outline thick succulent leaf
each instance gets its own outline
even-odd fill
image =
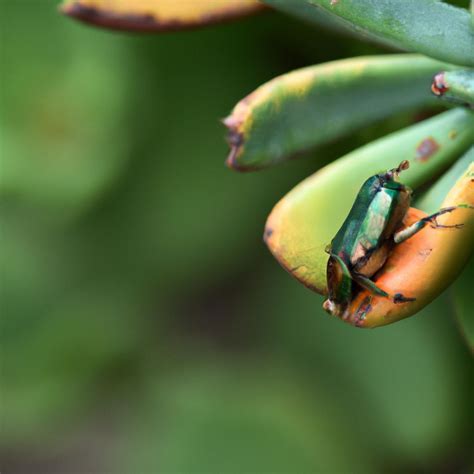
[[[440,63],[419,55],[386,55],[352,58],[300,69],[278,77],[261,86],[237,104],[230,115],[223,121],[229,129],[229,142],[231,149],[227,162],[230,167],[239,170],[254,170],[273,165],[288,159],[297,153],[316,145],[328,142],[345,134],[396,112],[431,102],[429,88],[434,74],[439,71]]]
[[[471,258],[471,261],[461,275],[454,283],[450,291],[453,302],[459,328],[472,351],[474,351],[474,319],[472,315],[470,299],[472,291],[472,283],[474,280],[474,262]],[[416,207],[428,213],[432,213],[441,207],[442,202],[451,188],[464,173],[467,168],[474,163],[474,145],[419,199],[416,202]],[[473,241],[470,246],[474,245]]]
[[[409,299],[396,301],[391,298],[383,298],[361,291],[350,305],[346,321],[360,327],[376,327],[391,323],[415,314],[431,302],[455,280],[473,253],[474,231],[474,163],[471,163],[466,169],[464,174],[455,184],[442,204],[441,208],[463,206],[438,218],[437,222],[443,226],[451,226],[451,228],[443,228],[428,226],[420,232],[400,245],[395,246],[385,265],[376,275],[374,279],[376,284],[390,295],[400,294]],[[427,215],[421,211],[412,208],[407,225]]]
[[[308,5],[314,7],[314,14],[319,16],[318,9],[322,9],[337,16],[344,22],[364,35],[375,36],[397,47],[410,51],[422,53],[431,57],[452,63],[468,66],[474,66],[474,34],[471,28],[471,21],[469,13],[466,9],[458,8],[439,1],[427,0],[408,1],[404,0],[360,0],[356,1],[336,0],[264,0],[268,5],[300,16],[302,8],[307,15],[312,15]]]
[[[468,105],[474,108],[474,70],[462,70],[460,71],[447,71],[439,73],[434,77],[432,85],[432,92],[440,98],[449,102]],[[473,48],[473,55],[474,53],[474,46]]]
[[[282,1],[278,3],[273,2],[272,6],[283,12],[287,13],[306,22],[325,29],[334,31],[351,37],[360,38],[361,32],[354,29],[354,27],[343,20],[339,17],[321,8],[316,8],[308,2],[299,1],[297,5],[290,1],[284,2]],[[386,46],[393,49],[393,45],[388,41],[380,37],[363,31],[362,35],[372,42]],[[262,0],[270,5],[270,1]]]
[[[443,201],[446,197],[453,186],[461,177],[465,172],[469,165],[474,162],[474,146],[472,146],[463,156],[459,158],[451,168],[446,172],[419,198],[415,202],[415,207],[429,214],[436,212],[440,208]]]
[[[474,277],[474,260],[472,257],[460,277],[458,278],[453,286],[452,292],[452,296],[454,304],[456,318],[459,328],[465,339],[471,351],[474,352],[474,315],[472,309],[472,297]]]
[[[471,26],[473,32],[474,30],[474,0],[471,0],[470,4],[471,18]]]
[[[85,22],[103,27],[122,30],[139,31],[172,31],[201,26],[247,15],[256,12],[264,7],[258,0],[194,0],[190,1],[172,0],[66,0],[61,8],[65,14]]]
[[[268,218],[265,233],[265,239],[270,250],[283,267],[306,286],[322,294],[326,294],[326,271],[327,255],[324,250],[334,236],[346,217],[361,185],[369,176],[386,169],[395,167],[404,159],[410,160],[410,169],[402,173],[401,180],[413,188],[417,188],[440,173],[471,145],[474,131],[474,114],[464,109],[454,109],[378,140],[352,152],[322,169],[298,185],[277,204]]]

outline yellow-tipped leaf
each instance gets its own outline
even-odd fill
[[[265,240],[270,250],[283,267],[304,285],[321,294],[326,294],[326,267],[328,255],[325,250],[346,217],[363,182],[370,176],[384,170],[396,167],[404,159],[410,160],[410,168],[400,176],[402,182],[415,189],[440,174],[447,168],[471,145],[474,132],[474,114],[462,109],[455,109],[383,138],[352,152],[319,171],[298,185],[275,206],[267,221],[265,233]],[[457,217],[464,214],[460,211]]]
[[[248,15],[261,10],[264,6],[257,0],[106,0],[66,0],[60,9],[67,15],[82,21],[102,27],[121,30],[158,32],[163,31],[172,31],[202,26]]]

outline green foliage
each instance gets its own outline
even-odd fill
[[[22,34],[26,28],[34,28],[34,21],[28,16],[21,21],[15,19],[2,27],[2,42],[6,50],[2,57],[2,69],[13,71],[2,79],[2,115],[0,122],[2,145],[0,193],[29,204],[43,202],[65,218],[69,218],[91,205],[98,195],[111,186],[125,165],[131,144],[127,138],[126,115],[129,106],[130,75],[120,66],[129,59],[125,42],[108,36],[97,42],[92,36],[82,37],[80,30],[68,28],[64,23],[44,31],[33,43],[30,36]],[[14,6],[5,6],[7,15],[14,11]],[[38,21],[48,16],[41,12]],[[49,46],[55,42],[57,46],[53,49]]]
[[[276,164],[307,148],[331,140],[388,112],[394,113],[404,100],[413,105],[406,92],[414,93],[417,87],[426,99],[429,91],[426,81],[417,86],[409,79],[415,67],[411,56],[385,56],[383,64],[366,75],[358,67],[357,59],[325,64],[292,72],[268,82],[238,103],[225,123],[230,130],[229,141],[231,149],[227,164],[238,170],[254,170]],[[420,53],[458,65],[473,66],[474,36],[470,23],[470,15],[466,9],[427,0],[409,4],[396,0],[345,2],[337,0],[267,0],[268,5],[330,28],[348,27],[361,36],[365,35],[382,43]],[[329,172],[337,168],[330,166],[298,186],[277,205],[267,222],[266,241],[273,254],[286,270],[311,289],[324,294],[326,290],[326,247],[346,216],[358,188],[365,178],[377,171],[372,168],[379,161],[374,154],[368,161],[358,160],[354,166],[338,167],[340,178]],[[451,149],[450,142],[456,139],[457,130],[455,126],[451,131],[443,130],[443,143],[439,142],[429,133],[420,138],[415,151],[404,148],[404,139],[388,141],[376,152],[391,162],[390,157],[410,160],[412,172],[421,163],[426,172],[436,161],[432,157]],[[430,90],[449,104],[459,104],[471,108],[474,83],[471,70],[452,70],[435,73]],[[426,283],[426,287],[443,288],[454,280],[461,268],[457,263],[473,251],[468,231],[464,234],[467,241],[455,248],[446,248],[446,254],[452,255],[452,268],[445,274],[450,276],[442,285]],[[428,201],[441,203],[447,192],[446,185],[451,182],[449,176],[425,196],[425,208],[434,208]],[[473,143],[474,127],[471,116],[464,130],[463,146],[447,153],[453,161]],[[462,202],[472,206],[473,196],[464,188]],[[471,228],[471,218],[466,215],[466,226]],[[433,179],[441,169],[432,169]],[[387,168],[398,165],[394,160]],[[452,161],[443,163],[444,168]]]
[[[320,307],[322,301],[280,272],[259,243],[265,216],[281,195],[318,167],[356,150],[335,164],[334,185],[319,195],[326,209],[312,226],[311,202],[299,204],[308,218],[301,229],[318,238],[336,227],[360,181],[386,163],[398,163],[405,153],[414,157],[421,140],[430,136],[442,145],[424,162],[415,162],[406,180],[438,198],[445,189],[425,182],[449,168],[471,143],[472,121],[468,111],[457,109],[413,125],[438,110],[427,108],[431,74],[473,64],[466,51],[465,11],[434,2],[424,3],[425,25],[419,32],[419,43],[403,43],[409,36],[388,34],[388,22],[353,24],[351,39],[323,30],[348,31],[329,7],[313,19],[315,8],[310,2],[279,2],[278,9],[294,11],[323,27],[318,31],[274,12],[244,22],[181,35],[141,36],[105,32],[68,21],[56,13],[57,0],[39,2],[8,2],[2,7],[0,57],[5,73],[0,90],[1,178],[0,187],[2,230],[0,234],[2,386],[1,472],[236,472],[378,472],[437,471],[447,466],[466,470],[469,357],[452,325],[454,313],[469,327],[469,273],[451,287],[453,299],[442,298],[421,312],[420,316],[374,333],[358,332],[327,317]],[[288,125],[278,113],[271,117],[289,137],[304,128],[305,139],[279,154],[259,136],[258,155],[269,163],[314,144],[319,146],[313,162],[303,160],[246,176],[232,174],[218,162],[227,153],[218,119],[258,84],[307,65],[319,75],[328,60],[371,54],[382,69],[363,80],[340,76],[337,91],[329,80],[324,84],[324,116],[295,110]],[[385,50],[359,42],[361,28],[380,44],[393,44],[446,61],[438,66],[432,59],[398,55],[379,57]],[[430,26],[450,30],[452,42],[425,36]],[[320,120],[334,111],[331,126]],[[270,131],[270,122],[261,121],[258,126]],[[327,127],[324,135],[310,129]],[[416,25],[416,15],[405,24]]]
[[[455,184],[458,179],[466,172],[470,164],[474,162],[474,146],[473,146],[457,160],[455,164],[447,171],[424,193],[416,201],[416,207],[424,211],[429,214],[436,212],[440,207],[444,199],[450,190]]]
[[[465,269],[454,286],[453,285],[452,294],[454,304],[456,320],[468,346],[473,353],[474,351],[474,321],[472,317],[471,303],[472,299],[472,283],[474,280],[474,260],[471,259],[467,264]]]
[[[453,393],[447,387],[459,382],[465,370],[460,355],[470,358],[453,328],[451,317],[453,313],[448,297],[441,297],[436,304],[425,309],[416,317],[373,331],[356,330],[328,316],[321,307],[314,307],[314,295],[295,284],[284,286],[284,292],[275,297],[276,310],[264,315],[269,329],[264,336],[269,347],[274,348],[285,358],[289,352],[294,368],[309,377],[308,382],[317,390],[323,379],[333,401],[337,401],[340,416],[344,417],[354,439],[364,439],[367,447],[361,451],[372,453],[381,458],[403,459],[407,462],[421,462],[429,452],[433,456],[433,447],[447,448],[445,436],[458,437],[460,420],[451,405],[470,398],[465,391],[470,384],[467,379],[458,393]],[[274,290],[287,276],[281,272],[266,283],[264,295],[274,294]],[[443,372],[454,360],[459,364],[450,374]],[[456,352],[451,352],[451,342],[456,346]],[[288,315],[291,315],[291,328],[288,323]]]
[[[414,2],[408,2],[404,0],[359,0],[350,2],[343,0],[263,0],[270,5],[285,12],[298,12],[303,8],[306,16],[310,21],[312,15],[319,17],[319,8],[339,18],[340,22],[354,29],[358,34],[374,36],[395,47],[414,52],[418,52],[443,61],[470,67],[474,66],[474,34],[471,28],[471,19],[468,11],[462,8],[458,8],[440,1],[426,0],[418,0]]]
[[[268,244],[272,252],[285,269],[305,285],[319,293],[326,294],[326,273],[327,255],[325,248],[334,236],[347,215],[361,185],[366,178],[378,172],[397,167],[401,159],[410,159],[412,166],[399,177],[401,181],[415,190],[435,177],[445,169],[464,151],[471,145],[474,126],[474,114],[462,109],[455,109],[442,114],[382,138],[353,151],[317,172],[298,185],[279,202],[268,219],[266,231]],[[426,139],[430,144],[429,153],[423,155],[420,151],[426,148]]]
[[[459,71],[452,71],[442,72],[436,75],[433,81],[432,91],[442,99],[452,103],[454,103],[471,106],[471,108],[474,108],[474,70],[461,70]]]
[[[232,113],[224,122],[229,128],[229,141],[233,145],[228,161],[229,166],[238,170],[253,170],[271,166],[289,159],[294,155],[317,145],[330,142],[389,115],[415,107],[433,103],[433,97],[429,90],[429,85],[434,74],[443,68],[443,64],[418,55],[385,55],[351,58],[297,70],[273,79],[260,87],[236,105]],[[351,110],[348,114],[348,103]]]
[[[298,376],[287,368],[267,365],[263,359],[245,363],[225,359],[217,364],[209,359],[205,365],[193,365],[177,376],[162,379],[161,384],[150,379],[147,398],[143,400],[140,411],[149,419],[147,425],[131,425],[126,448],[132,447],[126,464],[128,472],[147,472],[220,473],[273,472],[277,473],[330,471],[337,472],[376,473],[374,458],[367,452],[351,444],[351,432],[355,434],[338,411],[337,403],[322,389],[314,389],[302,375]],[[152,449],[147,450],[148,456],[142,456],[143,447],[153,446],[157,430],[165,438]],[[340,455],[340,443],[345,446],[345,456]]]

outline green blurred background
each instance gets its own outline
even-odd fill
[[[298,67],[351,56],[385,51],[357,40],[317,29],[276,13],[197,31],[159,35],[126,35],[94,29],[59,16],[55,0],[2,0],[1,19],[1,340],[1,473],[15,473],[392,473],[471,472],[469,449],[472,436],[470,395],[471,357],[454,324],[448,296],[415,317],[374,331],[353,329],[321,311],[322,298],[309,292],[282,271],[261,242],[263,224],[274,203],[309,173],[355,147],[414,120],[416,113],[394,118],[353,135],[294,162],[258,174],[236,174],[223,166],[227,150],[220,121],[238,100],[268,79]]]

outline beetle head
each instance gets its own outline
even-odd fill
[[[398,167],[387,171],[384,175],[384,179],[387,181],[391,181],[395,180],[399,176],[401,172],[408,169],[410,165],[408,160],[403,160],[399,165]]]

